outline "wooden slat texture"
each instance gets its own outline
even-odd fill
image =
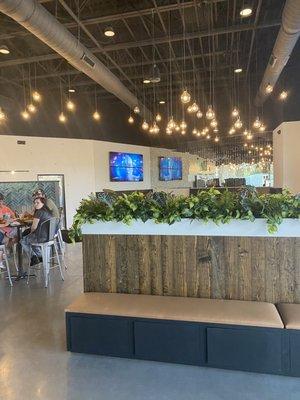
[[[83,244],[84,292],[112,292],[210,298],[264,301],[275,303],[279,302],[300,303],[300,238],[220,237],[180,236],[107,235],[84,235]]]

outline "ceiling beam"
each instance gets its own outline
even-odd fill
[[[279,20],[273,22],[256,25],[243,24],[229,27],[225,27],[199,32],[185,33],[185,39],[194,39],[214,36],[237,32],[241,32],[278,27],[282,24]],[[160,44],[171,42],[182,41],[184,40],[184,34],[178,34],[170,37],[168,36],[164,36],[159,38],[137,41],[121,43],[117,43],[103,46],[104,51],[97,48],[90,49],[94,54],[112,51],[117,51],[146,46],[150,46]],[[0,62],[0,68],[23,64],[60,59],[61,57],[55,53],[40,55],[36,56],[16,59]]]
[[[88,26],[98,24],[111,22],[130,18],[137,18],[137,17],[150,15],[154,12],[156,12],[156,8],[149,8],[127,12],[114,14],[105,16],[100,16],[80,21],[84,24],[82,25]],[[0,40],[5,40],[10,38],[26,36],[30,34],[26,31],[22,31],[20,30],[15,32],[7,34],[0,35]],[[177,2],[169,5],[158,6],[157,10],[162,13],[177,10],[178,6]],[[69,29],[77,28],[76,22],[69,22],[62,25]],[[194,6],[194,1],[187,1],[182,4],[182,8],[190,8]],[[212,2],[217,3],[227,1],[225,0],[209,0]],[[46,3],[52,0],[41,0],[40,3]]]

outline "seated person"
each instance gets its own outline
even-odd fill
[[[49,239],[48,236],[48,224],[41,224],[48,220],[53,217],[53,216],[46,204],[46,199],[42,197],[36,197],[34,200],[34,205],[35,209],[33,222],[29,234],[22,239],[21,243],[24,250],[29,257],[33,254],[30,261],[30,265],[35,265],[42,261],[40,249],[36,247],[31,247],[31,244],[45,242]]]
[[[42,189],[39,189],[35,191],[32,196],[34,200],[37,197],[44,198],[46,201],[46,203],[45,203],[47,207],[51,212],[52,213],[52,217],[54,217],[59,219],[60,217],[59,211],[58,208],[52,199],[48,198],[47,197],[45,193]]]
[[[6,244],[4,245],[9,246],[16,240],[17,234],[17,229],[9,226],[9,222],[15,218],[15,214],[4,202],[4,197],[2,193],[0,193],[0,244]],[[3,254],[1,254],[0,257],[0,269],[2,264],[3,267]]]

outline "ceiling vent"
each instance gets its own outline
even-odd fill
[[[85,54],[84,54],[82,58],[83,61],[92,68],[96,67],[95,66],[95,62]]]

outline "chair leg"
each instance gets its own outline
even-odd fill
[[[7,272],[10,285],[12,287],[13,285],[11,277],[10,268],[7,256],[6,250],[4,248],[4,260],[6,267]]]
[[[48,286],[49,280],[49,271],[50,265],[49,267],[50,257],[49,252],[50,248],[47,246],[42,246],[41,250],[42,250],[43,265],[45,284],[45,288],[49,287]]]
[[[64,281],[64,277],[63,275],[61,263],[60,258],[58,253],[57,244],[54,240],[53,244],[55,251],[55,255],[56,253],[57,260],[59,267],[60,272],[62,280]]]
[[[61,230],[59,229],[57,234],[57,238],[59,247],[61,254],[61,258],[65,271],[68,268],[65,262],[65,244],[63,240]]]
[[[19,271],[17,259],[17,245],[15,242],[13,245],[13,256],[15,268],[18,273]]]
[[[29,284],[30,275],[31,271],[31,264],[30,266],[31,262],[32,250],[30,247],[29,260],[27,272],[27,284]]]

